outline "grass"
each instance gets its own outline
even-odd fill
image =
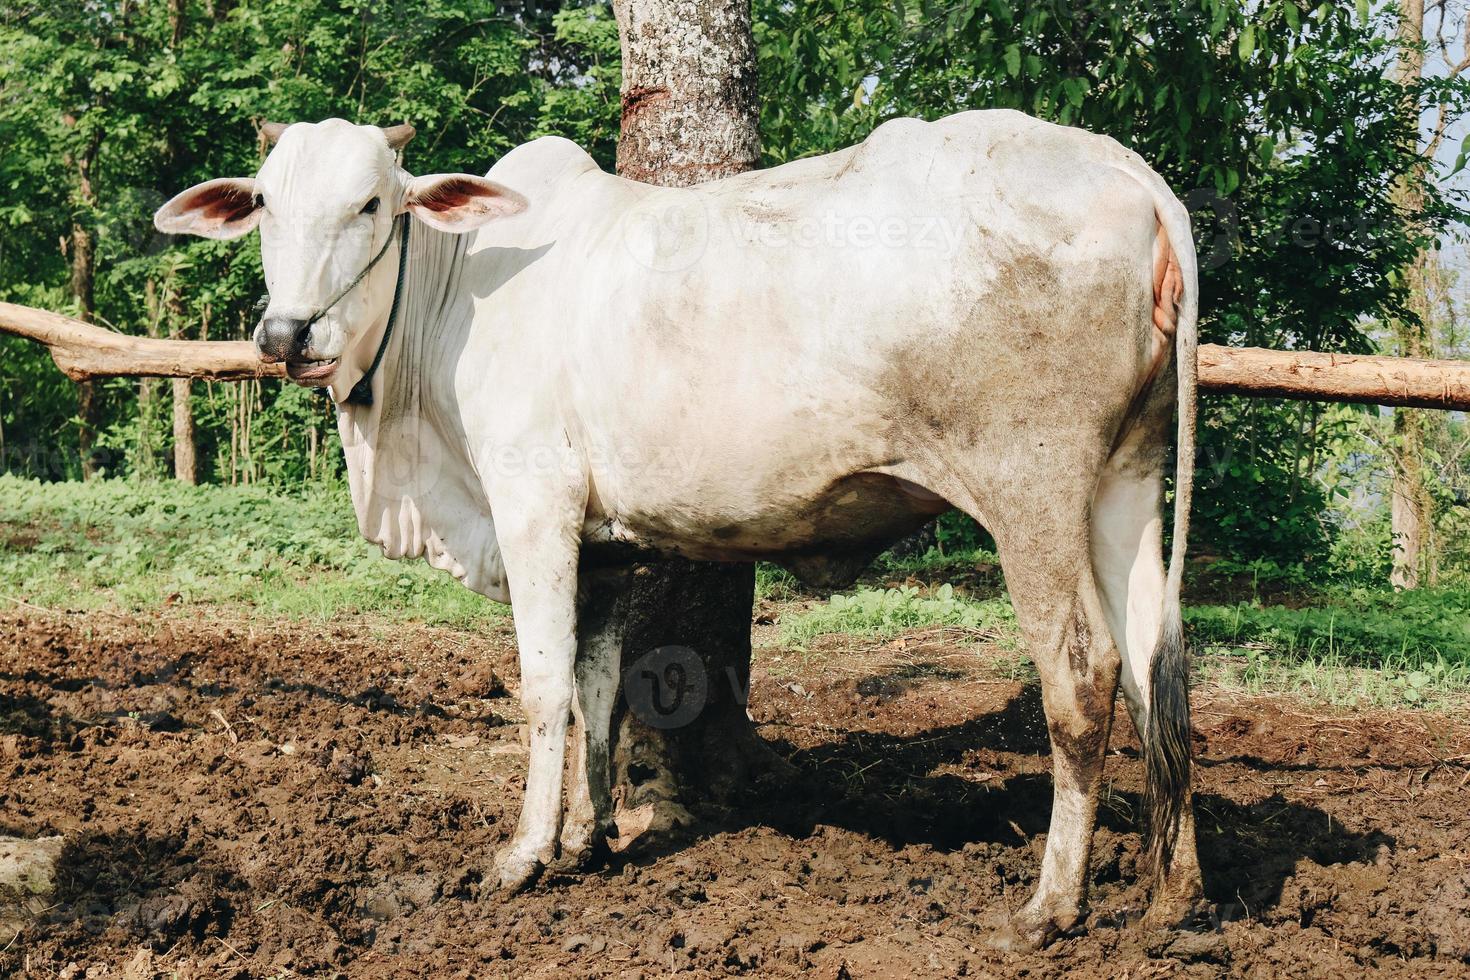
[[[1359,589],[1320,596],[1320,607],[1296,609],[1243,603],[1235,606],[1186,606],[1185,617],[1199,678],[1247,692],[1288,691],[1338,705],[1417,706],[1462,705],[1470,691],[1470,593],[1450,590],[1404,593]],[[827,634],[858,634],[887,639],[909,630],[955,626],[981,631],[1011,652],[1023,647],[1010,603],[1005,597],[976,600],[958,596],[948,584],[936,588],[857,589],[781,621],[783,642],[802,648]]]
[[[48,608],[149,610],[167,606],[248,607],[267,615],[318,620],[362,614],[466,629],[506,617],[506,607],[490,602],[421,562],[390,562],[359,536],[345,486],[309,485],[288,489],[256,487],[187,487],[172,483],[45,483],[0,475],[0,596]],[[1449,589],[1396,593],[1385,590],[1333,588],[1312,596],[1304,609],[1262,605],[1258,600],[1227,605],[1190,605],[1185,613],[1199,674],[1221,685],[1249,691],[1288,690],[1338,704],[1424,705],[1464,699],[1470,692],[1470,591]],[[936,583],[895,588],[862,587],[807,606],[792,575],[773,565],[757,566],[757,589],[762,599],[781,604],[781,643],[801,649],[829,633],[888,639],[913,630],[952,629],[961,643],[986,639],[1014,655],[1023,647],[1013,611],[1006,596],[971,598],[938,581],[996,563],[994,554],[979,551],[945,555],[933,551],[911,559],[881,558],[875,572]]]
[[[1313,607],[1290,608],[1245,602],[1229,605],[1206,605],[1190,608],[1186,616],[1196,644],[1231,647],[1254,646],[1296,659],[1334,657],[1353,664],[1378,666],[1390,662],[1414,666],[1444,660],[1470,664],[1470,592],[1451,590],[1421,590],[1405,593],[1357,588],[1315,595]]]
[[[760,561],[756,566],[755,594],[758,601],[766,600],[780,602],[791,601],[798,597],[799,584],[795,576],[778,565]]]
[[[835,595],[810,611],[782,622],[782,640],[802,648],[819,636],[840,633],[892,638],[908,630],[923,628],[952,627],[970,631],[1002,644],[1014,644],[1019,636],[1010,602],[1004,598],[973,600],[960,597],[947,582],[934,590],[922,590],[915,586],[887,589],[866,588]]]
[[[920,554],[899,556],[886,552],[875,561],[874,569],[881,574],[890,576],[909,575],[917,577],[941,578],[959,571],[972,571],[977,567],[987,566],[999,569],[999,556],[995,552],[981,548],[963,549],[947,552],[932,547]]]
[[[11,599],[49,608],[144,610],[179,604],[248,606],[271,615],[322,620],[369,611],[439,625],[467,627],[507,615],[507,608],[474,594],[448,576],[420,562],[391,562],[360,537],[345,486],[309,485],[291,489],[252,487],[189,487],[174,483],[43,483],[0,474],[0,591]]]
[[[1206,675],[1216,682],[1250,691],[1287,690],[1339,705],[1435,704],[1449,699],[1460,700],[1470,689],[1470,593],[1459,590],[1419,590],[1405,593],[1358,588],[1332,591],[1316,597],[1316,605],[1302,609],[1254,604],[1196,606],[1186,610],[1186,620]]]
[[[1470,673],[1465,664],[1441,660],[1415,666],[1387,663],[1380,667],[1363,667],[1332,653],[1299,657],[1283,656],[1264,649],[1237,649],[1211,648],[1197,663],[1201,676],[1215,685],[1255,694],[1284,692],[1343,707],[1430,707],[1463,708],[1470,689]]]

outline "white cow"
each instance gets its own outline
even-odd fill
[[[1021,627],[1040,673],[1054,757],[1055,799],[1039,884],[1008,935],[1038,945],[1080,922],[1099,787],[1118,677],[1145,747],[1156,879],[1152,915],[1159,922],[1183,913],[1201,895],[1190,802],[1187,679],[1178,608],[1194,448],[1196,265],[1187,213],[1156,173],[1113,140],[1002,110],[889,122],[852,149],[684,189],[659,189],[606,174],[571,141],[544,137],[508,153],[488,175],[409,176],[395,161],[412,128],[381,129],[338,121],[270,128],[278,142],[256,177],[214,180],[179,194],[156,214],[160,230],[232,239],[259,226],[270,301],[254,340],[297,381],[332,389],[360,529],[391,557],[422,557],[487,596],[513,602],[532,751],[521,819],[496,868],[503,887],[523,887],[550,859],[585,855],[609,830],[608,736],[621,640],[621,575],[589,572],[656,553],[724,561],[779,560],[812,577],[835,580],[951,504],[992,530]],[[1172,560],[1166,577],[1161,548],[1163,473],[1176,394],[1180,411]],[[578,718],[578,771],[562,821],[562,776],[569,707]]]

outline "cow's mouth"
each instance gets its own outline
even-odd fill
[[[334,358],[328,360],[314,361],[288,361],[286,365],[286,373],[291,380],[301,383],[318,384],[325,383],[334,374],[338,364],[338,359]]]

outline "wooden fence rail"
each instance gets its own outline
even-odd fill
[[[1250,396],[1445,409],[1470,410],[1470,361],[1436,360],[1231,347],[1205,344],[1198,349],[1199,385],[1202,391]],[[114,376],[191,377],[218,380],[235,380],[284,376],[282,364],[262,364],[248,341],[184,341],[128,336],[51,312],[0,302],[0,330],[46,344],[59,368],[70,378],[77,381]]]

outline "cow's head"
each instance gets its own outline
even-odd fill
[[[396,154],[415,133],[410,125],[381,128],[332,119],[316,124],[266,124],[262,132],[274,146],[256,177],[212,179],[180,193],[155,213],[155,224],[162,232],[231,240],[259,227],[269,302],[253,336],[262,361],[286,363],[288,377],[307,385],[330,385],[341,361],[368,363],[375,351],[361,351],[358,342],[374,324],[385,323],[392,303],[397,269],[395,218],[417,220],[443,232],[462,233],[525,208],[524,198],[494,181],[466,174],[410,175],[397,164]],[[383,258],[353,287],[352,282],[381,254]]]

